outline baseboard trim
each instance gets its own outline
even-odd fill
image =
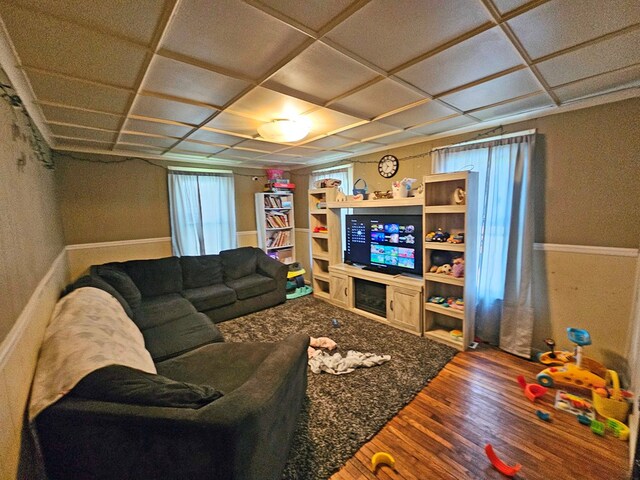
[[[534,243],[534,250],[568,253],[614,256],[625,257],[638,257],[639,249],[614,247],[593,246],[579,245],[559,244],[543,243]]]
[[[90,249],[103,248],[116,247],[140,244],[158,243],[171,242],[171,237],[161,237],[155,238],[137,239],[116,241],[104,242],[90,243],[67,245],[65,250],[75,250]]]
[[[2,371],[8,355],[12,350],[30,325],[32,318],[31,314],[41,298],[45,288],[56,272],[61,268],[65,267],[66,259],[66,250],[63,248],[51,265],[48,271],[40,281],[34,290],[29,300],[5,338],[0,345],[0,371]]]

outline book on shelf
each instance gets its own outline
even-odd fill
[[[290,231],[280,231],[270,235],[267,239],[267,248],[275,248],[290,245]]]
[[[280,212],[269,212],[265,217],[267,228],[286,228],[290,226],[289,219],[288,215],[284,213]]]

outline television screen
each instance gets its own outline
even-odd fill
[[[422,219],[420,215],[394,215],[359,214],[346,216],[346,242],[345,261],[362,265],[376,271],[393,274],[402,273],[410,273],[422,275]]]

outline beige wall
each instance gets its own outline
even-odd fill
[[[116,157],[74,154],[75,159],[63,154],[56,154],[57,167],[56,174],[60,190],[60,209],[62,213],[66,245],[140,239],[170,237],[168,193],[166,168],[157,162],[148,162],[140,160],[122,161]],[[266,179],[265,170],[229,168],[235,172],[236,219],[238,231],[256,231],[253,194],[262,190]],[[251,180],[253,176],[259,176],[259,181]]]
[[[64,246],[60,217],[56,195],[54,171],[46,168],[37,158],[31,146],[31,133],[21,113],[11,108],[4,100],[0,100],[0,164],[2,168],[0,175],[0,285],[0,342],[4,339],[28,301],[34,290]],[[26,162],[23,166],[17,165],[20,158]]]

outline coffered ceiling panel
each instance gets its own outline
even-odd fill
[[[567,0],[552,0],[507,22],[531,57],[535,59],[553,53],[637,23],[640,19],[640,2],[625,0],[581,0],[577,1]]]
[[[264,75],[274,64],[283,59],[294,49],[308,38],[303,34],[255,8],[238,0],[185,0],[180,3],[177,13],[169,27],[163,46],[172,51],[257,79]]]
[[[473,38],[460,43],[408,68],[396,75],[432,95],[440,94],[445,91],[483,78],[523,63],[521,58],[499,27],[478,34]]]
[[[538,64],[538,68],[546,80],[552,87],[562,84],[626,67],[640,63],[640,29],[626,34],[614,37],[578,50],[573,51]]]
[[[366,119],[372,119],[384,113],[392,111],[424,99],[425,97],[390,79],[385,79],[331,104],[331,106],[354,116]]]
[[[308,95],[323,104],[375,78],[377,74],[372,70],[360,64],[348,57],[322,43],[316,43],[307,49],[281,69],[263,85],[267,87],[277,89],[283,87],[291,89],[301,95]]]
[[[142,68],[146,53],[144,48],[126,41],[60,20],[56,18],[35,13],[16,7],[3,4],[2,17],[23,65],[29,68],[36,68],[122,87],[133,87]]]
[[[380,0],[371,2],[334,29],[327,35],[330,39],[375,65],[388,71],[425,53],[490,20],[488,13],[479,1],[471,2],[464,0],[449,0],[445,2],[441,0]]]
[[[111,115],[83,110],[65,108],[44,104],[40,106],[47,122],[56,123],[63,123],[73,125],[80,125],[111,130],[117,130],[121,124],[123,116]]]
[[[143,90],[154,92],[203,103],[218,107],[224,106],[235,96],[250,85],[249,83],[194,66],[156,55],[152,61],[142,86]]]
[[[79,150],[247,167],[317,165],[371,152],[393,152],[395,146],[421,142],[435,136],[479,130],[518,120],[521,114],[542,115],[640,95],[640,2],[636,0],[495,0],[101,0],[0,0],[0,65],[53,149]],[[268,121],[298,117],[309,124],[309,134],[293,143],[262,139],[257,129]]]
[[[442,100],[465,112],[487,105],[490,105],[532,93],[542,89],[531,72],[527,70],[521,70],[515,72],[446,96],[442,97]]]

